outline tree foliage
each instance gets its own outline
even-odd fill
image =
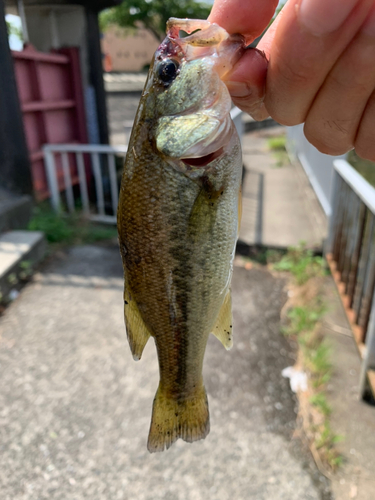
[[[192,0],[123,0],[122,4],[106,10],[101,13],[100,18],[101,29],[104,31],[111,25],[116,25],[125,28],[136,28],[141,24],[155,36],[159,40],[163,40],[165,36],[165,29],[167,20],[171,17],[206,19],[210,12],[211,6],[203,2]]]
[[[8,35],[9,36],[13,35],[17,37],[21,40],[23,40],[23,38],[22,29],[19,28],[11,23],[7,20],[6,19],[6,24]]]

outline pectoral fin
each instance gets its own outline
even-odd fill
[[[150,336],[150,333],[145,324],[141,316],[136,303],[132,297],[128,288],[125,288],[124,297],[124,311],[127,336],[133,357],[136,361],[140,359],[145,346]]]
[[[216,323],[212,332],[220,341],[227,350],[231,349],[233,345],[232,324],[231,296],[231,292],[232,291],[228,290],[225,299],[218,316]]]

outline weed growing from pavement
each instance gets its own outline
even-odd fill
[[[311,249],[307,249],[305,243],[301,242],[299,246],[290,248],[286,254],[281,259],[281,260],[273,265],[273,269],[280,271],[288,271],[292,273],[296,280],[297,285],[302,285],[308,281],[311,277],[323,276],[326,272],[326,264],[323,257],[314,255],[313,251]]]
[[[285,151],[286,147],[286,136],[284,135],[279,135],[281,136],[277,136],[268,138],[267,143],[269,148],[274,151]]]
[[[268,148],[272,151],[274,156],[276,160],[276,166],[279,167],[289,164],[289,157],[286,148],[286,138],[284,134],[280,136],[270,137],[267,141]]]
[[[38,230],[44,232],[48,242],[52,244],[65,244],[69,245],[74,244],[94,243],[100,241],[111,239],[117,237],[117,231],[115,227],[98,225],[90,223],[82,214],[78,212],[73,215],[60,214],[55,212],[47,205],[41,204],[34,209],[33,216],[28,227],[29,230]]]
[[[318,287],[310,299],[292,307],[287,313],[288,325],[282,328],[282,334],[294,337],[297,341],[300,349],[302,362],[305,370],[309,373],[309,384],[312,395],[309,399],[309,403],[322,415],[311,427],[314,437],[314,446],[324,460],[333,470],[343,462],[334,445],[343,438],[334,434],[330,426],[329,418],[331,413],[331,409],[326,398],[325,387],[330,379],[332,371],[331,359],[331,346],[320,332],[319,325],[326,311],[322,296]],[[324,258],[315,255],[302,243],[296,248],[292,248],[277,262],[272,265],[274,269],[280,271],[287,271],[291,273],[297,286],[295,293],[309,286],[308,282],[313,279],[318,280],[327,273]]]
[[[310,397],[310,400],[311,404],[318,408],[319,408],[320,412],[325,415],[328,416],[330,415],[332,410],[327,401],[325,394],[323,392],[319,392]]]

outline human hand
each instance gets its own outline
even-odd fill
[[[258,120],[270,116],[280,123],[287,125],[303,124],[306,137],[321,152],[333,155],[343,154],[354,147],[361,157],[375,161],[375,0],[289,0],[257,47],[265,53],[265,58],[257,51],[248,49],[237,64],[226,82],[235,104]],[[216,0],[209,19],[222,26],[230,33],[238,32],[244,35],[249,43],[265,29],[277,5],[278,0]]]

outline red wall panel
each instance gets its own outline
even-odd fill
[[[79,52],[77,48],[66,48],[56,53],[47,54],[36,51],[32,46],[27,46],[22,52],[12,52],[22,115],[32,168],[32,175],[34,188],[37,199],[42,200],[49,196],[42,151],[43,144],[51,143],[87,143],[87,136],[81,74],[79,60]],[[63,179],[58,171],[60,189],[65,190]],[[73,164],[72,168],[73,172],[75,168]]]

